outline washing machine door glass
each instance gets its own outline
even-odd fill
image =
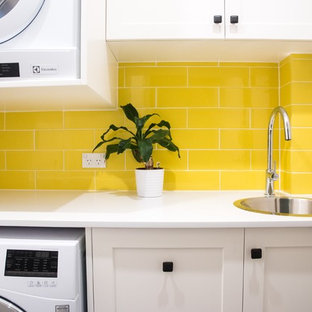
[[[0,44],[5,42],[17,36],[25,30],[34,20],[37,16],[46,0],[0,0]]]
[[[25,312],[25,311],[16,306],[10,302],[5,300],[4,298],[0,298],[0,311],[3,312]]]

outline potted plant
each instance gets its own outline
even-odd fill
[[[136,183],[138,195],[142,197],[156,197],[161,196],[163,187],[164,168],[154,167],[154,163],[152,155],[154,144],[158,144],[170,151],[177,152],[180,159],[179,149],[172,141],[169,122],[162,120],[157,123],[150,123],[147,127],[146,123],[151,117],[160,115],[154,113],[140,117],[135,107],[130,103],[121,107],[125,115],[130,121],[134,123],[136,130],[132,131],[123,126],[118,127],[112,124],[109,127],[101,136],[101,141],[97,144],[93,150],[94,151],[104,144],[110,143],[106,145],[106,153],[105,158],[108,159],[112,153],[120,154],[128,149],[131,150],[133,156],[136,161],[144,164],[144,168],[138,168],[135,170],[136,174]],[[111,131],[124,131],[128,136],[128,138],[123,138],[116,136],[109,138],[107,138]]]

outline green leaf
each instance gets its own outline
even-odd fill
[[[164,138],[160,140],[157,143],[161,145],[163,147],[164,147],[170,151],[174,151],[173,152],[177,151],[178,153],[178,157],[181,158],[180,154],[179,149],[170,139]]]
[[[135,136],[135,134],[127,128],[123,126],[119,127],[118,127],[113,124],[111,124],[108,129],[108,130],[104,132],[101,136],[101,139],[105,141],[104,138],[107,133],[108,135],[108,133],[110,130],[117,131],[120,129],[124,130],[128,132],[134,136]]]
[[[135,118],[135,123],[138,129],[141,130],[144,126],[148,119],[152,118],[151,117],[156,115],[159,116],[158,114],[154,113],[153,114],[149,114],[144,116],[141,118]]]
[[[147,130],[146,131],[143,137],[144,137],[144,138],[148,136],[152,131],[151,129],[155,127],[156,126],[160,128],[164,127],[168,129],[169,131],[169,135],[170,139],[172,139],[170,131],[170,127],[171,129],[170,123],[164,120],[162,120],[158,123],[151,123]]]
[[[136,161],[140,163],[143,162],[142,157],[141,159],[140,153],[138,149],[138,147],[134,147],[133,149],[132,147],[132,154]]]
[[[104,144],[105,142],[104,141],[100,141],[94,148],[92,151],[93,152],[98,148]]]
[[[131,121],[135,123],[135,118],[139,118],[139,115],[135,107],[130,103],[127,104],[123,106],[120,107],[123,109],[123,110],[127,118]]]
[[[130,138],[126,140],[121,140],[118,145],[117,155],[118,154],[123,153],[126,149],[130,149],[131,147],[131,138]]]
[[[163,139],[167,137],[165,136],[169,136],[170,133],[169,130],[166,130],[161,129],[157,130],[153,130],[149,133],[153,133],[152,134],[148,139],[153,143],[158,143],[158,141]]]
[[[107,160],[110,156],[113,153],[117,153],[119,144],[109,144],[111,145],[107,145],[106,148],[106,152],[105,159]]]
[[[147,162],[151,156],[152,155],[153,147],[152,143],[149,139],[145,139],[143,140],[139,140],[138,143],[138,149],[141,157],[144,162]]]

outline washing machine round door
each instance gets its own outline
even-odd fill
[[[0,311],[3,312],[26,312],[20,308],[16,306],[12,303],[8,301],[3,298],[0,298]]]
[[[45,1],[46,0],[0,0],[0,44],[5,42],[17,36],[29,26],[37,16],[41,9]]]

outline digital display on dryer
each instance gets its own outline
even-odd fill
[[[0,63],[0,78],[21,77],[20,76],[20,74],[19,63]]]
[[[5,269],[5,276],[37,277],[56,278],[58,270],[58,251],[31,250],[7,250]]]

